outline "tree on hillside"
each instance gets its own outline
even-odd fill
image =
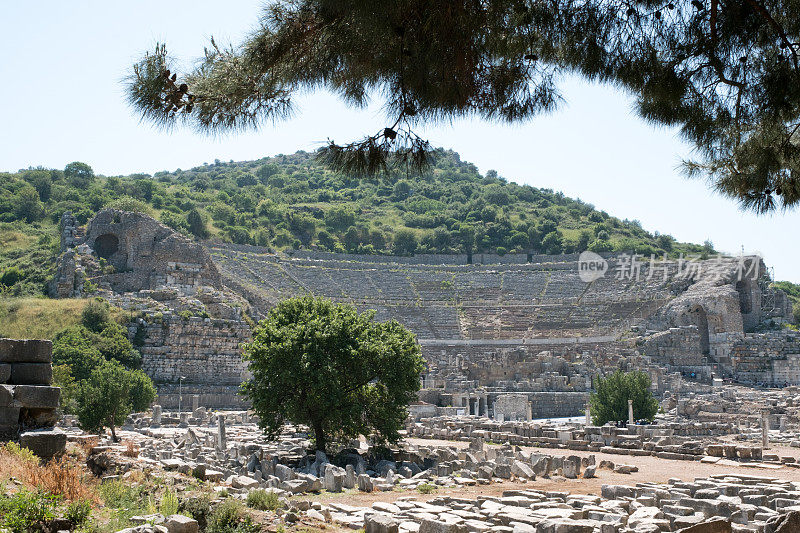
[[[94,171],[88,164],[81,162],[74,162],[67,164],[64,170],[64,175],[74,187],[85,188],[91,184],[95,177]]]
[[[208,236],[208,230],[205,222],[200,212],[196,209],[192,209],[187,215],[187,223],[189,232],[199,239],[206,239]]]
[[[417,248],[418,244],[417,238],[411,230],[402,230],[398,231],[394,238],[393,253],[397,255],[413,255]]]
[[[652,421],[658,411],[659,406],[650,389],[651,383],[650,377],[644,372],[636,370],[626,373],[619,370],[606,377],[597,376],[594,381],[595,392],[590,394],[590,411],[593,423],[599,426],[611,421],[623,421],[628,420],[628,400],[633,400],[633,408],[634,420],[643,420]]]
[[[14,212],[17,218],[30,223],[38,220],[42,218],[44,211],[38,192],[33,186],[27,185],[18,192],[14,201]]]
[[[561,99],[555,83],[564,72],[623,88],[636,98],[638,115],[652,123],[676,127],[697,148],[700,159],[686,164],[688,174],[706,176],[717,190],[740,201],[743,206],[761,212],[800,203],[800,90],[800,14],[794,0],[744,0],[732,3],[715,0],[603,0],[535,2],[527,0],[490,0],[479,2],[404,0],[378,3],[366,0],[290,0],[270,2],[257,30],[238,46],[223,47],[212,41],[198,67],[179,79],[164,45],[159,45],[134,65],[129,84],[129,101],[146,118],[163,126],[182,120],[212,133],[260,126],[265,120],[289,117],[294,96],[306,90],[328,89],[340,95],[348,104],[362,108],[375,93],[385,96],[388,121],[375,134],[346,145],[331,143],[321,153],[335,168],[366,174],[378,172],[397,161],[424,166],[430,149],[426,141],[414,133],[414,127],[425,122],[477,115],[489,120],[522,121],[555,108]]]
[[[156,395],[155,389],[149,379],[143,380],[141,371],[131,371],[114,361],[106,361],[93,371],[90,377],[79,382],[76,403],[76,412],[81,428],[86,431],[99,432],[106,428],[110,429],[113,441],[118,442],[115,428],[123,423],[128,415],[134,410],[144,410],[152,403]]]
[[[242,391],[250,400],[259,418],[259,423],[269,438],[276,438],[284,424],[290,422],[309,426],[313,430],[316,449],[324,451],[330,440],[368,435],[379,442],[396,442],[407,413],[407,405],[415,399],[419,387],[423,362],[419,346],[411,333],[395,321],[374,322],[374,312],[358,313],[353,306],[333,303],[329,300],[307,296],[281,301],[254,330],[252,342],[245,345],[243,353],[253,377],[242,384]]]

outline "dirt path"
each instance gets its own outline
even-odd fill
[[[598,461],[608,460],[618,464],[636,465],[640,471],[632,474],[618,474],[608,470],[597,470],[597,477],[592,479],[539,478],[534,481],[507,481],[467,487],[440,488],[432,494],[424,495],[414,490],[402,490],[368,493],[353,491],[337,494],[325,493],[300,497],[314,501],[343,503],[356,506],[369,506],[376,501],[391,502],[403,497],[412,497],[424,501],[444,495],[454,497],[474,499],[479,496],[499,496],[504,491],[526,489],[600,495],[602,485],[607,484],[631,485],[642,482],[666,483],[671,477],[687,481],[716,474],[734,473],[777,478],[800,482],[800,469],[783,466],[775,468],[760,468],[737,465],[701,463],[697,461],[668,460],[650,456],[633,456],[557,449],[521,447],[525,450],[556,456],[578,455],[583,457],[593,453]],[[447,441],[423,439],[407,439],[409,443],[423,446],[428,445],[454,446],[458,448],[466,448],[468,443],[460,441]],[[781,447],[775,447],[769,451],[781,455],[799,455],[800,451],[796,449],[785,450]]]

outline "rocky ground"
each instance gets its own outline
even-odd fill
[[[138,472],[149,472],[172,479],[176,486],[192,487],[176,491],[182,500],[199,486],[216,501],[250,502],[269,497],[269,509],[256,511],[256,521],[267,529],[363,529],[369,533],[606,533],[680,531],[800,532],[800,469],[797,462],[742,460],[705,456],[692,460],[666,459],[652,455],[623,455],[593,451],[488,443],[479,437],[452,441],[408,437],[391,457],[378,455],[362,440],[329,454],[307,455],[310,442],[302,428],[289,428],[276,443],[264,440],[251,417],[245,412],[208,413],[201,409],[188,416],[164,414],[156,424],[151,416],[134,417],[120,433],[126,445],[90,445],[86,463],[104,483],[121,482]],[[139,519],[138,533],[147,533],[161,523],[168,533],[195,533],[201,523],[157,514]],[[799,457],[800,449],[782,444],[764,452],[765,456]],[[79,441],[86,438],[73,431],[69,439]]]

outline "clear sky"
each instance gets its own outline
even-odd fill
[[[328,137],[342,143],[376,131],[386,125],[378,102],[366,110],[351,110],[330,94],[306,95],[298,99],[295,117],[251,133],[212,139],[179,128],[168,134],[141,123],[126,104],[122,80],[133,62],[158,40],[165,40],[171,53],[191,66],[212,34],[220,43],[237,42],[256,25],[263,2],[251,0],[158,2],[154,1],[120,2],[43,0],[34,2],[3,2],[0,6],[0,47],[5,53],[0,65],[0,170],[11,171],[38,165],[62,169],[69,161],[86,161],[99,173],[110,175],[187,168],[215,160],[246,160],[319,147]],[[760,251],[777,278],[800,282],[800,253],[797,236],[800,211],[763,217],[739,211],[735,203],[712,193],[704,182],[686,180],[679,171],[680,159],[691,157],[691,147],[681,142],[673,130],[653,128],[631,113],[631,97],[611,89],[568,78],[561,84],[566,102],[558,112],[515,126],[466,119],[422,130],[433,145],[456,149],[464,160],[475,163],[483,173],[492,168],[511,181],[560,190],[621,218],[638,219],[647,230],[668,233],[682,241],[701,242],[709,238],[718,249],[731,253]]]

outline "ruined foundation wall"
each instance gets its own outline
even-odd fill
[[[198,405],[210,409],[247,409],[250,405],[246,398],[239,394],[239,385],[219,385],[207,384],[197,385],[184,383],[182,387],[175,384],[159,384],[157,403],[165,409],[178,410],[179,406],[184,411],[190,411],[192,404],[192,396],[198,396]]]
[[[238,386],[247,376],[246,363],[242,360],[240,344],[249,340],[251,333],[248,325],[243,321],[201,318],[197,317],[186,319],[177,316],[164,314],[160,321],[149,322],[142,320],[134,328],[144,328],[144,345],[140,348],[143,358],[143,369],[157,384],[168,383],[177,384],[181,376],[185,377],[184,384],[215,386],[225,385]]]
[[[531,404],[531,414],[532,418],[554,418],[578,416],[584,414],[588,395],[581,392],[535,392],[528,394]]]
[[[779,385],[784,383],[795,384],[800,383],[800,333],[779,331],[756,334],[747,334],[741,339],[734,343],[731,349],[731,362],[735,370],[738,380],[745,383]]]

